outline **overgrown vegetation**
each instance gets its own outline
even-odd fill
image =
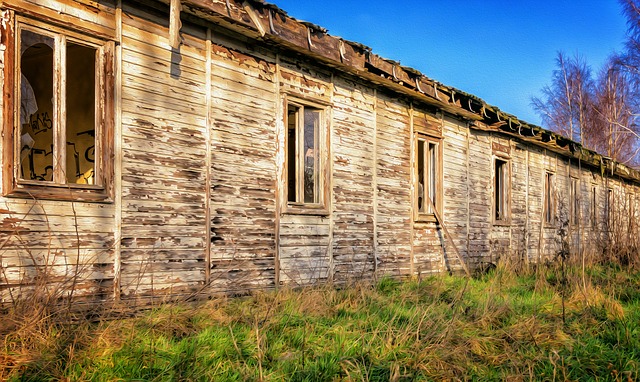
[[[134,317],[70,324],[67,316],[58,321],[55,314],[38,316],[35,322],[10,310],[5,312],[2,321],[1,379],[14,380],[89,380],[102,381],[125,380],[265,380],[331,381],[336,380],[372,381],[431,380],[594,380],[631,381],[640,377],[640,272],[608,263],[589,267],[583,284],[581,268],[569,266],[562,272],[559,265],[549,265],[524,273],[502,267],[473,279],[445,276],[402,282],[384,279],[373,285],[356,284],[340,290],[330,286],[256,293],[248,297],[212,300],[198,305],[166,305]]]

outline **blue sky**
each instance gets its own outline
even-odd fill
[[[530,106],[531,97],[540,95],[541,88],[550,82],[557,52],[562,51],[570,55],[579,54],[584,56],[595,73],[612,52],[622,50],[624,42],[626,23],[617,0],[551,1],[530,0],[510,1],[486,0],[432,0],[418,1],[396,0],[271,0],[293,17],[317,24],[328,29],[330,34],[362,43],[372,48],[373,52],[419,70],[429,77],[477,96],[507,112],[531,123],[540,124],[540,119]]]

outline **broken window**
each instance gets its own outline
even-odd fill
[[[494,220],[497,222],[507,222],[509,217],[509,176],[508,161],[501,159],[495,159],[494,164]]]
[[[439,141],[425,135],[417,134],[415,156],[415,178],[416,182],[415,187],[417,219],[433,216],[435,211],[441,212],[441,184],[440,180],[441,168],[441,160],[440,143]]]
[[[5,129],[16,128],[16,139],[12,142],[4,141],[15,148],[13,159],[13,181],[5,183],[5,192],[58,199],[75,198],[91,200],[108,200],[107,194],[111,167],[108,160],[112,149],[111,126],[113,115],[113,76],[112,43],[18,17],[14,37],[15,55],[15,99],[20,100],[14,104],[16,120],[12,123],[5,122]]]
[[[326,161],[324,157],[326,150],[323,144],[325,133],[323,117],[324,112],[322,108],[300,103],[293,101],[289,101],[287,107],[286,124],[287,128],[286,141],[286,179],[287,201],[289,206],[301,206],[315,208],[325,208],[323,191]]]
[[[569,213],[570,217],[570,224],[575,226],[578,222],[579,216],[579,183],[577,178],[570,177],[570,182],[569,199],[570,209]]]
[[[554,188],[554,174],[549,172],[545,172],[544,189],[544,223],[551,224],[555,222],[555,211]]]

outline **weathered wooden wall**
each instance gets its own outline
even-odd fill
[[[76,299],[104,300],[113,298],[115,246],[115,206],[111,204],[100,204],[80,202],[74,203],[58,201],[10,198],[0,197],[0,298],[2,302],[10,302],[37,289],[54,298],[68,296],[71,289]],[[11,5],[19,14],[74,24],[77,29],[94,33],[106,37],[115,36],[116,22],[114,2],[104,1],[98,3],[86,1],[62,3],[53,1],[17,1],[3,2],[3,6]],[[6,57],[4,46],[0,63],[3,85],[5,65],[12,65],[13,57]],[[2,136],[12,133],[12,126],[5,126],[6,115],[2,115]],[[2,180],[10,176],[4,163],[0,172]],[[6,8],[3,8],[3,22],[12,22]],[[3,159],[6,153],[12,153],[13,147],[1,147]]]
[[[116,155],[122,155],[121,222],[121,261],[120,292],[123,298],[150,295],[179,295],[193,291],[205,283],[205,223],[207,128],[206,68],[207,62],[204,31],[185,27],[179,52],[170,49],[168,35],[168,19],[125,3],[122,13],[122,49],[121,152]]]
[[[332,219],[325,214],[313,215],[290,213],[284,213],[279,218],[279,248],[278,279],[280,284],[297,285],[303,285],[319,281],[328,281],[333,273],[334,263],[331,252],[332,234]],[[278,151],[270,153],[279,157],[278,167],[284,172],[284,158],[285,154],[284,139],[286,133],[284,125],[285,96],[287,95],[320,102],[325,105],[331,105],[334,91],[331,82],[331,74],[289,57],[279,57],[278,66],[278,90],[267,97],[276,100],[280,109]],[[286,202],[283,195],[285,184],[284,173],[278,179],[280,192],[277,197],[282,206],[279,211],[284,212]],[[331,118],[332,109],[328,108],[326,117]]]
[[[276,148],[276,117],[278,113],[277,92],[277,73],[274,54],[257,48],[251,51],[241,48],[244,44],[214,30],[210,32],[212,36],[210,59],[210,119],[208,127],[211,137],[210,170],[211,182],[209,189],[210,207],[210,231],[207,236],[210,247],[210,283],[214,291],[244,291],[260,288],[273,287],[275,283],[276,188],[277,176],[275,160]],[[206,83],[206,78],[200,77],[200,83]]]
[[[374,193],[376,193],[375,234],[377,265],[378,273],[397,276],[410,276],[412,271],[412,215],[411,204],[412,200],[411,183],[411,135],[409,105],[387,95],[378,93],[376,107],[375,146],[375,166],[376,176]]]
[[[334,261],[334,278],[341,282],[357,279],[370,279],[375,268],[374,239],[374,206],[375,200],[374,181],[376,174],[374,159],[375,150],[376,102],[374,92],[371,88],[334,76],[334,92],[332,108],[332,138],[331,145],[333,153],[332,190],[333,203],[332,208],[333,229],[332,250]]]
[[[0,281],[3,301],[7,302],[47,274],[49,284],[77,288],[76,296],[100,299],[183,298],[202,293],[242,293],[255,289],[333,281],[341,283],[380,276],[411,277],[461,268],[456,251],[474,268],[505,259],[532,263],[556,255],[565,229],[572,250],[594,248],[615,235],[606,229],[605,202],[610,187],[615,193],[614,226],[623,228],[616,238],[636,240],[638,185],[606,174],[547,149],[424,104],[280,46],[258,40],[203,20],[184,17],[179,49],[170,48],[168,6],[157,2],[127,2],[120,7],[100,2],[26,2],[15,0],[4,4],[50,21],[54,12],[62,12],[71,29],[75,19],[81,31],[93,30],[118,43],[116,62],[115,191],[113,202],[96,203],[0,198]],[[327,116],[327,210],[315,213],[287,210],[284,195],[285,134],[284,117],[287,96],[323,105]],[[442,136],[442,215],[448,234],[434,221],[414,220],[414,133],[422,131]],[[508,160],[510,175],[510,219],[506,222],[493,222],[494,159]],[[554,172],[557,224],[543,224],[543,185],[546,171]],[[579,177],[580,224],[562,225],[568,218],[570,177]],[[598,225],[590,225],[592,186],[596,187]]]

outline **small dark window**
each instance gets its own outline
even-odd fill
[[[544,188],[544,219],[545,223],[552,224],[555,220],[555,211],[554,188],[554,174],[547,171],[545,175]]]
[[[579,217],[579,182],[577,178],[570,178],[569,202],[570,204],[570,224],[575,225],[578,223]]]
[[[596,227],[597,223],[597,190],[595,186],[592,186],[591,193],[591,206],[590,215],[591,225],[592,227]]]
[[[434,215],[434,208],[438,209],[441,202],[440,186],[439,181],[440,167],[441,169],[439,143],[425,136],[418,135],[417,141],[416,158],[416,199],[418,215]]]
[[[608,230],[609,229],[611,229],[613,225],[613,213],[612,209],[613,209],[614,196],[613,189],[607,189],[607,192],[605,202],[605,218]]]
[[[508,188],[509,180],[508,161],[500,159],[495,159],[494,164],[494,217],[495,221],[507,221],[509,216],[509,186]]]

